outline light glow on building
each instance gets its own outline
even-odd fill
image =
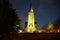
[[[34,14],[33,10],[32,5],[30,5],[30,9],[28,13],[28,21],[27,26],[24,30],[25,32],[34,33],[32,32],[37,31],[37,28],[35,26]]]

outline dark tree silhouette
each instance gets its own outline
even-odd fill
[[[59,18],[53,22],[54,24],[54,28],[59,28],[60,26],[60,18]]]
[[[60,17],[58,18],[52,22],[50,22],[54,25],[53,26],[52,28],[56,29],[60,28]],[[48,24],[43,25],[42,29],[43,29],[47,30],[49,22]]]
[[[17,17],[16,10],[12,8],[12,6],[9,2],[9,0],[0,0],[0,33],[8,33],[14,31],[14,30],[13,26],[17,26],[15,25],[19,23],[18,15]]]

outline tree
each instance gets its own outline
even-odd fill
[[[59,18],[53,22],[54,24],[54,28],[59,28],[60,26],[60,18]]]
[[[54,21],[50,23],[43,25],[42,29],[46,31],[47,30],[53,29],[57,29],[60,28],[60,18],[59,18]]]
[[[44,24],[42,28],[45,33],[47,30],[48,24],[45,24],[45,26]]]
[[[1,0],[0,5],[0,33],[7,33],[15,31],[14,30],[13,26],[16,26],[17,22],[18,24],[19,22],[18,19],[19,21],[17,14],[16,13],[16,9],[13,9],[11,4],[10,4],[9,0]]]

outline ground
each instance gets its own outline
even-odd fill
[[[1,40],[60,40],[60,33],[22,33],[20,34],[4,34],[3,36],[1,35],[0,34]]]

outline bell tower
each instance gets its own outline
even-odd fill
[[[34,18],[34,14],[33,9],[31,4],[30,3],[30,8],[28,14],[28,18],[27,27],[25,28],[25,32],[33,33],[33,32],[37,30],[36,26],[35,28],[35,24],[34,20],[35,22]]]

